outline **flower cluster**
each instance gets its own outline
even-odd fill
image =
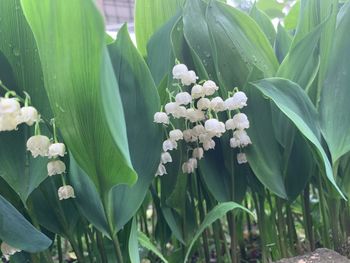
[[[198,165],[198,161],[204,157],[204,152],[215,148],[215,142],[214,137],[218,138],[228,131],[232,131],[232,137],[229,144],[233,148],[240,148],[240,153],[236,156],[239,164],[248,162],[242,149],[252,143],[246,131],[249,127],[249,121],[246,115],[239,110],[247,105],[247,97],[245,93],[235,88],[234,92],[229,94],[228,98],[224,100],[221,96],[216,96],[219,88],[214,81],[210,80],[202,81],[197,83],[198,78],[195,72],[188,69],[186,65],[182,64],[178,64],[172,69],[173,78],[178,82],[173,86],[177,86],[178,92],[169,92],[169,102],[164,107],[164,111],[158,112],[154,114],[154,122],[161,124],[165,127],[172,127],[170,133],[166,132],[167,138],[163,143],[163,150],[157,171],[155,176],[161,176],[167,173],[165,164],[173,161],[169,151],[177,149],[179,141],[183,141],[186,145],[188,150],[188,160],[182,164],[182,169],[183,173],[193,173]],[[226,112],[229,118],[225,123],[219,120],[219,114],[222,112]],[[179,123],[180,120],[184,120],[184,129],[175,128],[174,123]],[[186,86],[191,86],[190,91],[186,91]],[[236,114],[231,117],[232,112]]]
[[[0,87],[4,88],[7,91],[4,97],[0,97],[0,132],[5,131],[12,131],[17,129],[18,125],[25,124],[32,127],[35,123],[35,135],[29,138],[26,144],[27,150],[31,152],[32,156],[35,158],[39,156],[44,157],[48,157],[49,161],[47,167],[48,176],[59,175],[63,175],[66,171],[66,164],[58,158],[63,157],[66,153],[66,148],[64,144],[57,141],[56,128],[53,121],[54,138],[52,142],[48,137],[40,134],[40,124],[42,120],[36,108],[30,105],[30,98],[27,93],[25,99],[18,96],[15,92],[10,90],[0,82]],[[58,196],[60,200],[64,199],[73,198],[75,197],[73,188],[65,183],[63,178],[64,186],[60,187],[58,191]],[[24,106],[22,108],[20,102],[24,102]]]

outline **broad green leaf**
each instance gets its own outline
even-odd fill
[[[337,162],[340,157],[350,151],[350,122],[348,97],[350,96],[349,82],[350,80],[350,55],[346,48],[350,45],[350,38],[348,32],[347,34],[350,24],[350,3],[348,3],[343,6],[338,18],[337,27],[333,41],[334,45],[330,57],[328,70],[324,84],[322,88],[322,94],[320,104],[321,125],[324,137],[328,145],[332,158],[333,165]]]
[[[136,216],[132,221],[132,225],[131,229],[130,234],[128,245],[129,255],[131,263],[140,263],[140,257],[139,253],[138,238],[137,223]]]
[[[271,18],[279,17],[283,17],[284,15],[282,11],[284,7],[284,4],[277,1],[271,0],[261,0],[257,1],[257,7],[261,10],[268,14]]]
[[[292,37],[285,29],[281,24],[278,24],[277,30],[276,39],[274,47],[276,56],[279,62],[282,63],[282,62],[286,56],[290,48],[291,43],[292,41]]]
[[[273,24],[272,23],[271,19],[262,11],[257,8],[256,3],[255,3],[251,9],[249,14],[256,22],[260,27],[265,34],[269,41],[271,45],[272,46],[273,46],[275,41],[276,35],[276,31]]]
[[[51,240],[32,226],[7,200],[0,196],[0,239],[4,241],[11,246],[25,251],[33,253],[45,250],[51,245]]]
[[[109,46],[109,51],[115,74],[117,78],[125,115],[128,141],[131,159],[132,164],[138,175],[138,181],[131,187],[124,185],[117,186],[112,190],[115,218],[118,228],[122,228],[130,219],[135,213],[140,206],[153,179],[159,164],[162,145],[162,126],[153,122],[154,112],[160,111],[160,101],[156,87],[150,72],[145,62],[133,44],[127,31],[127,27],[125,26],[120,29],[117,39],[113,44]],[[111,130],[119,129],[119,126],[112,123]]]
[[[293,30],[297,27],[298,19],[300,11],[300,1],[297,1],[291,8],[288,13],[284,19],[284,26],[286,30]]]
[[[45,86],[59,128],[65,141],[77,162],[92,180],[101,195],[107,195],[109,190],[114,186],[120,184],[133,184],[137,177],[131,165],[127,140],[125,122],[120,98],[116,83],[105,46],[105,37],[103,21],[92,0],[79,0],[67,4],[57,0],[44,0],[39,3],[28,0],[21,0],[22,6],[26,17],[34,34],[38,47],[38,51],[42,62]],[[102,103],[102,96],[108,96],[108,100],[113,101],[113,107],[105,115],[104,106],[110,108],[111,104]],[[119,129],[110,131],[106,120],[115,122]]]
[[[187,249],[187,250],[184,261],[185,263],[188,262],[188,258],[190,254],[191,250],[193,246],[204,230],[216,221],[222,217],[228,212],[235,209],[240,209],[246,212],[254,217],[254,215],[249,210],[242,206],[236,203],[232,202],[225,202],[227,203],[222,203],[213,208],[206,216],[201,224],[198,229],[195,235]]]
[[[272,119],[271,106],[269,102],[263,99],[253,87],[249,86],[246,90],[247,97],[249,98],[248,105],[245,111],[250,121],[250,127],[247,131],[252,141],[252,145],[248,147],[245,151],[247,155],[249,163],[254,173],[261,183],[281,198],[287,198],[284,182],[283,173],[282,160],[280,146],[274,134]]]
[[[207,8],[207,19],[210,31],[212,41],[212,45],[214,60],[216,66],[217,76],[226,90],[230,90],[236,85],[243,86],[248,78],[248,76],[254,66],[264,73],[265,76],[273,76],[277,69],[278,63],[271,46],[268,40],[255,21],[246,14],[225,4],[212,1]]]
[[[174,16],[165,24],[157,31],[156,31],[150,39],[147,45],[147,63],[151,72],[156,85],[160,85],[161,82],[170,71],[171,67],[175,64],[175,59],[172,52],[171,39],[171,33],[175,25],[180,17],[180,12],[179,12]]]
[[[147,44],[152,35],[169,19],[176,14],[183,4],[184,0],[156,0],[152,1],[146,0],[137,0],[135,8],[135,28],[136,40],[138,48],[143,56],[147,55],[146,54],[146,50]]]
[[[164,258],[164,257],[161,252],[151,241],[146,235],[141,232],[138,232],[138,240],[140,245],[145,248],[151,251],[156,255],[165,263],[169,262]]]
[[[210,79],[215,79],[215,69],[210,42],[210,38],[209,31],[206,19],[206,10],[207,4],[200,0],[193,0],[186,2],[183,13],[183,29],[185,38],[188,44],[195,54],[193,56],[197,55],[199,59],[208,73]]]
[[[344,197],[336,183],[333,174],[332,167],[322,146],[320,140],[321,136],[318,121],[318,116],[315,108],[306,94],[297,84],[285,79],[277,78],[269,78],[271,79],[266,79],[253,83],[255,87],[261,91],[263,95],[271,99],[274,104],[290,119],[302,134],[313,146],[322,169],[324,170],[324,173],[328,179],[341,196]]]

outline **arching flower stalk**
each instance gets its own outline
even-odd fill
[[[189,70],[187,66],[183,64],[176,64],[172,71],[174,80],[177,81],[174,85],[177,91],[169,92],[169,102],[164,105],[164,111],[157,112],[154,116],[154,122],[162,124],[166,132],[167,139],[163,143],[163,150],[157,171],[155,176],[161,176],[167,173],[165,164],[172,162],[170,151],[176,150],[180,141],[184,142],[188,151],[188,160],[182,164],[182,173],[193,173],[197,167],[197,161],[205,157],[205,152],[215,148],[215,137],[219,138],[226,132],[232,132],[232,137],[229,144],[233,148],[238,148],[237,162],[240,164],[246,163],[247,159],[242,149],[252,143],[246,131],[249,127],[249,122],[248,117],[239,111],[247,105],[247,97],[245,93],[235,88],[233,93],[229,93],[228,98],[224,99],[218,95],[219,88],[215,82],[211,80],[201,81],[197,82],[198,77],[194,71]],[[226,112],[229,119],[224,122],[219,119],[219,113]],[[179,127],[175,127],[174,123],[178,124],[181,123],[183,130]]]

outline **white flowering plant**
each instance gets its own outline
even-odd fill
[[[349,236],[349,152],[350,148],[349,87],[350,3],[343,1],[301,0],[284,8],[278,25],[274,25],[269,16],[274,16],[263,0],[242,10],[220,0],[164,0],[160,1],[138,0],[135,6],[135,26],[136,46],[129,34],[127,24],[121,27],[115,40],[106,36],[104,18],[93,0],[62,1],[58,0],[1,0],[0,5],[0,255],[3,262],[64,262],[101,263],[178,262],[269,262],[315,249],[319,244],[342,252]],[[283,10],[279,0],[275,5]]]

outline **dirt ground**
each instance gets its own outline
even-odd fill
[[[321,248],[323,249],[318,249],[312,253],[301,256],[295,257],[296,258],[283,259],[279,261],[275,262],[276,263],[350,263],[350,260],[346,258],[331,250],[325,249]]]

